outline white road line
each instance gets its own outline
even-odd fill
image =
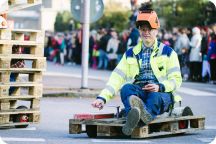
[[[202,138],[194,138],[200,141],[205,143],[209,143],[213,141],[215,139],[213,138],[209,138],[206,137]]]
[[[182,87],[178,90],[176,91],[179,92],[187,94],[194,96],[216,96],[216,94],[210,92],[206,92],[199,90],[188,88]]]
[[[18,128],[11,129],[9,130],[16,131],[20,131],[18,130],[25,131],[32,131],[36,130],[36,127],[30,127],[28,128],[22,128],[16,129]]]
[[[206,129],[216,130],[216,126],[212,126],[210,125],[208,126],[209,125],[205,126],[205,130]]]
[[[216,136],[213,140],[213,142],[212,140],[210,144],[216,144]]]
[[[145,140],[138,140],[134,141],[128,140],[129,141],[125,140],[113,140],[99,139],[92,139],[91,141],[94,143],[153,143],[151,141]]]
[[[40,138],[22,138],[8,137],[2,137],[1,139],[4,141],[9,142],[10,141],[23,142],[44,142],[47,140]]]
[[[7,144],[7,143],[3,141],[1,137],[0,138],[0,144]]]

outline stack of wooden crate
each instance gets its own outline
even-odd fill
[[[41,30],[13,29],[0,29],[0,127],[12,126],[19,127],[26,127],[30,123],[38,123],[40,119],[40,97],[42,97],[42,89],[43,91],[42,82],[42,73],[46,68],[46,59],[47,58],[43,57],[44,53],[44,34]],[[12,63],[13,64],[20,61],[24,62],[25,66],[20,68],[12,67]],[[26,0],[25,7],[32,6],[36,1],[38,4],[38,0]],[[9,10],[13,3],[16,4],[16,0],[9,0]],[[16,53],[15,50],[22,50],[22,52]],[[13,5],[13,9],[17,6]],[[13,82],[11,80],[13,74]],[[20,7],[22,5],[18,5]]]

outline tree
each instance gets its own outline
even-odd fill
[[[129,10],[128,12],[122,11],[124,12],[120,11],[108,11],[106,12],[105,12],[102,18],[97,21],[97,22],[92,24],[91,27],[92,28],[113,28],[118,32],[120,32],[127,28],[128,28],[129,18]]]
[[[72,16],[70,12],[68,11],[65,11],[57,13],[56,20],[54,25],[55,29],[55,31],[62,32],[69,30],[71,30],[70,28],[71,24]]]
[[[164,18],[166,22],[166,28],[179,27],[186,27],[201,26],[205,25],[206,20],[205,7],[207,6],[208,2],[207,0],[168,0],[166,1],[162,1],[153,3],[154,7],[156,10],[159,16]]]

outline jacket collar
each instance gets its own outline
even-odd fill
[[[140,41],[139,41],[137,45],[133,48],[133,53],[136,55],[140,53],[142,49],[142,43],[144,42]],[[156,51],[158,48],[158,42],[156,38],[153,48],[153,51]]]

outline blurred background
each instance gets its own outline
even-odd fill
[[[215,57],[212,65],[211,60],[212,52],[207,51],[212,41],[215,41],[216,25],[216,9],[214,4],[207,0],[150,0],[159,17],[161,26],[158,38],[159,40],[172,47],[178,54],[182,71],[182,75],[185,81],[194,81],[215,83],[216,77],[210,74],[215,72]],[[82,24],[74,19],[73,13],[70,11],[73,7],[72,0],[66,0],[62,1],[56,0],[43,0],[41,5],[22,10],[9,14],[8,19],[10,26],[17,29],[23,28],[28,29],[41,29],[46,32],[45,41],[45,55],[48,61],[50,61],[57,65],[80,65],[82,60],[81,54],[82,52]],[[104,6],[105,8],[102,17],[97,21],[90,24],[89,51],[89,66],[94,69],[98,69],[113,70],[126,50],[134,46],[139,39],[139,34],[134,25],[138,9],[142,3],[150,1],[148,0],[103,0]],[[193,36],[192,29],[196,26],[199,30],[198,34],[202,36],[200,51],[199,53],[191,53],[191,45]],[[202,58],[194,61],[189,61],[198,55]]]

